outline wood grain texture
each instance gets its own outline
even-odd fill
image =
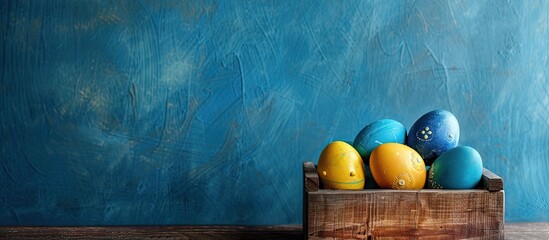
[[[478,237],[488,239],[501,238],[503,234],[504,222],[503,201],[504,195],[503,191],[495,192],[488,192],[484,190],[451,191],[431,190],[409,191],[379,190],[351,191],[341,191],[321,190],[308,194],[308,225],[306,231],[310,239],[334,238],[341,239],[361,239],[371,237],[375,239],[396,238],[408,239],[419,237],[429,239],[464,238]]]
[[[306,191],[310,192],[319,190],[319,185],[320,183],[318,174],[315,166],[313,162],[305,162],[303,163],[304,181],[304,186],[306,190]]]
[[[108,239],[196,239],[207,240],[230,239],[286,239],[290,240],[295,239],[302,239],[302,225],[279,225],[275,226],[115,226],[93,227],[0,227],[0,239]],[[549,222],[535,222],[531,223],[505,223],[505,239],[549,239]]]
[[[489,170],[485,168],[483,170],[482,177],[481,181],[485,188],[486,189],[490,191],[498,191],[503,190],[504,186],[503,181],[503,179],[495,174]]]
[[[277,226],[118,226],[86,227],[0,227],[0,239],[58,239],[190,239],[215,240],[266,239],[302,239],[302,230],[301,225],[281,225]]]
[[[541,239],[545,240],[549,239],[549,222],[520,222],[516,223],[507,223],[505,226],[505,239],[523,239],[534,240]]]
[[[504,232],[504,191],[490,191],[485,187],[481,189],[461,190],[436,190],[432,189],[414,190],[387,190],[379,189],[355,191],[343,191],[323,189],[309,192],[304,185],[304,225],[304,233],[308,239],[322,239],[326,238],[341,239],[413,239],[417,238],[426,239],[468,238],[491,239],[502,239]],[[497,180],[499,177],[494,174],[486,178]]]

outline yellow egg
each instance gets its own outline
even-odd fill
[[[380,188],[405,189],[412,190],[421,189],[424,187],[426,180],[426,175],[425,164],[419,153],[407,146],[399,143],[385,143],[374,149],[370,157],[369,162],[373,178]]]
[[[363,162],[359,153],[350,144],[340,141],[334,141],[326,146],[322,152],[319,159],[317,169],[320,179],[325,188],[329,189],[352,190],[364,189],[365,179]]]

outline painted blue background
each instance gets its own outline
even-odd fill
[[[333,139],[351,140],[368,123],[381,118],[394,118],[410,128],[415,120],[430,110],[442,108],[452,111],[461,123],[461,144],[472,146],[482,154],[485,166],[504,178],[506,191],[506,221],[549,221],[549,192],[546,187],[549,168],[549,81],[549,1],[216,1],[212,0],[182,1],[94,1],[90,0],[34,1],[7,0],[0,3],[0,225],[250,224],[295,224],[301,222],[301,162],[308,160],[316,161],[323,147]]]

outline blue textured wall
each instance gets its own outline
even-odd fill
[[[547,73],[549,69],[549,1],[313,1],[160,1],[102,1],[80,0],[50,1],[8,1],[0,3],[0,225],[197,224],[288,224],[301,222],[301,162],[307,160],[316,161],[323,147],[334,139],[353,139],[364,125],[380,118],[392,118],[400,121],[408,128],[424,113],[440,107],[452,111],[461,123],[461,143],[475,147],[483,156],[485,166],[503,177],[506,183],[506,221],[549,221],[549,193],[546,186],[549,169],[549,85]]]

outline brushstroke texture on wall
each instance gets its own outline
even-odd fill
[[[7,0],[0,5],[0,225],[242,224],[293,224],[301,222],[301,161],[316,161],[323,147],[332,140],[352,140],[365,124],[381,118],[394,118],[409,128],[423,113],[442,107],[455,113],[461,125],[461,144],[475,147],[482,155],[485,166],[504,178],[506,191],[506,221],[549,221],[549,193],[546,188],[549,165],[549,85],[547,73],[549,66],[549,1],[305,1],[171,1]]]

